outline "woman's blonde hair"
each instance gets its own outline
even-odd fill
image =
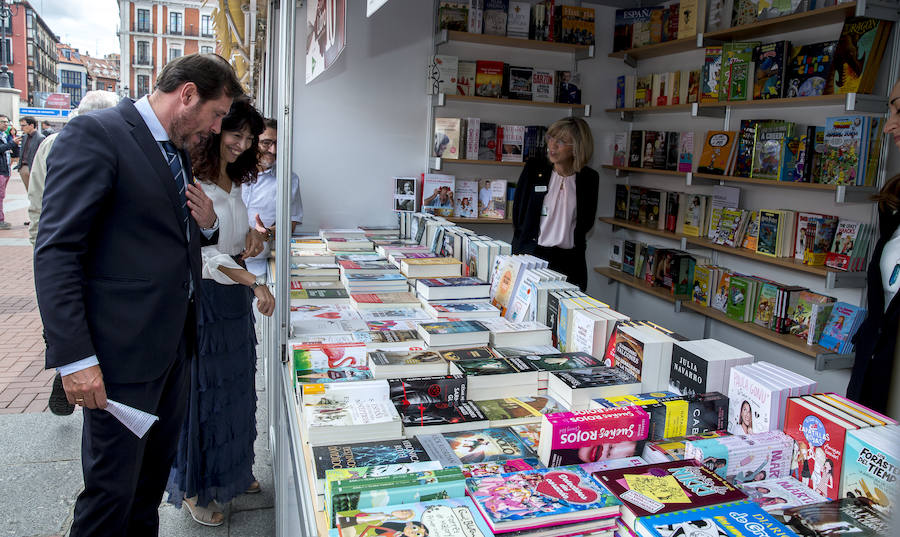
[[[573,166],[575,171],[579,171],[589,163],[592,157],[594,144],[592,134],[589,126],[583,119],[575,117],[566,117],[555,122],[547,129],[547,137],[560,138],[564,137],[571,138],[573,145]]]

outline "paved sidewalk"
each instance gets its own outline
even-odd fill
[[[41,335],[42,327],[35,298],[32,265],[33,249],[28,239],[28,227],[22,224],[27,220],[28,203],[25,188],[18,174],[14,171],[9,183],[4,204],[5,220],[14,226],[11,230],[0,231],[0,269],[2,273],[0,280],[0,414],[11,414],[46,411],[54,373],[44,370],[44,343]]]

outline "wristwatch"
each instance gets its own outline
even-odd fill
[[[257,276],[255,281],[249,286],[251,291],[255,290],[256,288],[260,286],[264,286],[266,283],[265,277],[261,276]]]

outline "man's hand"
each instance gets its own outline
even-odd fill
[[[254,294],[258,300],[257,305],[258,310],[265,316],[270,316],[273,314],[275,305],[275,300],[267,285],[259,285],[254,290]]]
[[[243,260],[254,257],[263,251],[265,239],[264,235],[252,228],[248,230],[245,239],[245,248],[241,255]]]
[[[259,214],[256,214],[255,218],[255,222],[254,226],[255,230],[265,235],[269,238],[274,237],[275,229],[276,225],[274,224],[269,227],[265,226]]]
[[[62,377],[63,387],[66,393],[67,399],[70,404],[76,404],[91,409],[106,408],[107,404],[106,392],[101,370],[99,365],[95,365]]]
[[[191,212],[191,214],[200,227],[204,229],[208,229],[212,228],[216,220],[216,216],[212,200],[209,198],[201,188],[192,184],[187,186],[186,193],[187,201],[187,205]]]

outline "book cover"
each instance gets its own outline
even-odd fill
[[[895,510],[896,497],[891,493],[896,491],[896,480],[898,472],[899,454],[896,443],[898,427],[894,425],[885,427],[875,427],[847,432],[846,440],[846,451],[844,457],[844,467],[841,477],[842,497],[857,497],[871,500],[873,509],[888,516]]]
[[[637,130],[632,130],[630,134],[630,139],[628,149],[628,162],[627,166],[635,168],[641,167],[641,157],[643,153],[643,131]]]
[[[838,41],[824,42],[792,47],[790,61],[788,65],[787,86],[784,97],[806,97],[822,95],[828,93],[828,82],[831,78],[835,49]]]
[[[451,175],[426,173],[424,179],[422,197],[423,195],[423,212],[440,216],[452,216],[454,209],[453,205],[455,201],[453,191],[455,187],[455,177]]]
[[[622,468],[603,471],[593,474],[596,479],[622,501],[624,508],[633,513],[631,519],[670,513],[731,502],[746,500],[746,495],[734,486],[713,472],[691,460],[685,460],[651,464],[632,468]]]
[[[535,68],[532,72],[532,81],[531,86],[532,96],[532,100],[538,102],[554,102],[555,96],[555,71]]]
[[[502,461],[512,459],[523,459],[534,458],[535,454],[511,428],[507,427],[489,428],[477,430],[451,432],[441,435],[448,446],[463,464]]]
[[[461,118],[434,118],[434,142],[432,150],[432,156],[447,159],[460,159],[460,142],[461,122]]]
[[[478,148],[478,160],[484,160],[493,161],[497,160],[496,154],[497,146],[497,125],[494,123],[481,122],[480,126]]]
[[[487,419],[476,405],[469,400],[452,404],[444,402],[422,403],[414,404],[398,407],[398,411],[404,428],[409,428],[461,424],[467,424],[476,427],[487,424]]]
[[[754,144],[752,165],[750,177],[764,179],[779,180],[784,158],[784,142],[793,135],[794,123],[779,121],[758,124],[756,130],[756,136]]]
[[[829,82],[830,93],[837,94],[853,93],[854,92],[871,94],[893,22],[864,17],[850,17],[845,20],[834,52],[833,77]]]
[[[573,71],[556,71],[557,85],[557,97],[556,101],[560,103],[573,104],[581,104],[581,80],[580,73]]]
[[[698,172],[719,175],[725,175],[727,171],[733,149],[734,149],[737,133],[733,131],[708,131],[701,156],[698,163]]]
[[[706,47],[699,91],[699,102],[715,102],[719,100],[719,85],[720,73],[722,66],[722,58],[723,48],[719,46]]]
[[[866,160],[864,141],[866,136],[869,117],[855,116],[827,117],[824,136],[825,150],[821,163],[820,178],[821,183],[844,185],[856,185],[865,168],[863,164]]]
[[[506,162],[523,162],[524,143],[525,127],[518,125],[502,125],[503,133],[501,156],[501,161]],[[505,209],[506,194],[504,186],[503,200]]]
[[[753,159],[753,152],[756,136],[756,127],[760,124],[771,120],[754,120],[741,120],[738,135],[738,141],[737,152],[735,160],[734,175],[740,177],[750,177]]]
[[[691,172],[693,168],[694,138],[694,132],[681,132],[679,139],[679,147],[678,154],[677,171],[682,172]]]
[[[533,83],[533,68],[529,67],[510,66],[509,71],[508,90],[510,99],[525,100],[531,101],[533,94],[532,81]]]
[[[454,209],[456,217],[463,218],[477,218],[477,212],[478,181],[457,179],[454,193],[456,200]]]
[[[469,497],[436,500],[392,506],[393,510],[380,509],[356,510],[337,512],[335,520],[340,535],[353,535],[357,537],[373,537],[379,535],[412,535],[442,537],[462,535],[469,537],[494,537]]]
[[[444,403],[459,404],[466,401],[466,390],[467,386],[465,377],[461,375],[440,375],[425,377],[410,377],[395,379],[388,379],[390,400],[397,406],[405,406],[432,403]]]
[[[865,317],[866,309],[844,302],[837,302],[832,309],[831,314],[824,327],[822,335],[819,341],[819,345],[827,349],[837,352],[843,352],[846,350],[854,331],[858,326],[858,322]]]
[[[456,84],[456,94],[470,96],[475,95],[475,88],[477,71],[476,62],[472,61],[458,61]]]
[[[856,221],[841,219],[835,233],[831,248],[826,257],[826,266],[841,270],[849,270],[850,263],[855,243],[862,227],[861,223]]]
[[[893,534],[889,518],[873,509],[871,500],[864,498],[843,498],[837,501],[814,504],[785,510],[784,517],[789,519],[788,527],[800,535],[851,535],[855,537],[881,537]]]
[[[756,252],[773,258],[777,255],[778,237],[778,229],[780,220],[782,215],[777,211],[761,210],[759,213],[759,226]]]
[[[477,60],[476,66],[475,95],[482,97],[499,98],[503,84],[503,79],[504,67],[503,62],[497,61]],[[501,35],[505,34],[505,21],[504,23],[503,33],[494,35]],[[487,9],[484,14],[487,16]]]
[[[738,486],[748,497],[752,501],[769,513],[780,514],[784,509],[829,501],[826,497],[812,490],[792,477],[784,477],[743,483]]]
[[[482,412],[487,419],[493,422],[497,421],[512,420],[527,418],[534,418],[535,423],[539,422],[541,416],[548,413],[560,412],[567,410],[551,397],[545,396],[527,396],[525,397],[509,398],[475,401],[474,403]]]
[[[341,444],[312,447],[313,461],[318,479],[324,479],[326,470],[366,467],[426,462],[431,460],[419,441],[413,438],[399,440]]]
[[[509,3],[509,0],[485,0],[484,4],[483,19],[483,34],[490,35],[505,36],[507,27]]]
[[[366,347],[364,343],[358,342],[350,343],[304,343],[292,345],[292,354],[295,371],[315,369],[327,369],[345,367],[359,367],[367,365]]]
[[[542,462],[549,467],[553,467],[592,462],[603,459],[619,458],[635,455],[641,451],[649,431],[649,416],[640,406],[605,408],[550,414],[544,415],[542,419],[538,455]]]
[[[580,521],[604,517],[617,513],[620,502],[581,468],[574,466],[560,469],[536,469],[506,475],[471,479],[469,483],[469,493],[487,522],[494,531],[511,531],[528,529],[563,520]]]
[[[525,459],[512,459],[501,461],[495,461],[479,463],[466,464],[462,466],[463,475],[467,478],[478,478],[494,476],[498,476],[502,474],[520,472],[536,469],[542,467],[540,461],[535,458],[529,458]]]
[[[797,537],[797,535],[754,503],[745,501],[689,509],[679,512],[650,515],[638,521],[640,532],[648,537],[676,537],[700,535],[704,536],[751,535],[758,537]]]
[[[465,5],[457,2],[450,2],[442,1],[439,6],[438,17],[438,25],[439,29],[446,29],[456,31],[467,31],[468,17],[468,10]]]
[[[779,41],[759,45],[754,53],[756,70],[753,92],[753,99],[767,99],[780,98],[784,96],[783,92],[786,80],[787,68],[791,46],[789,41]]]
[[[613,166],[622,167],[628,167],[628,140],[629,134],[626,132],[618,132],[614,134],[613,147],[613,160],[612,162]]]
[[[796,441],[796,448],[792,471],[792,475],[802,483],[830,499],[835,500],[840,498],[840,479],[844,457],[846,431],[855,427],[826,411],[799,398],[788,398],[784,422],[784,432]]]

